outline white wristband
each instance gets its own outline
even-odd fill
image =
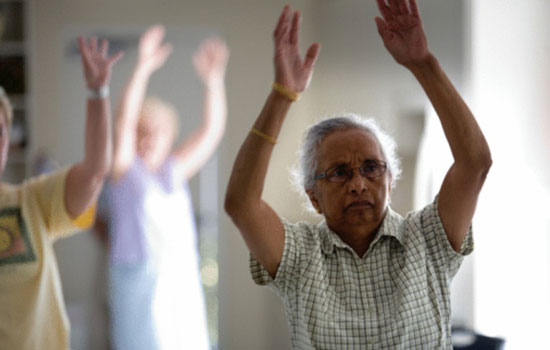
[[[109,85],[105,85],[101,87],[96,89],[92,89],[88,88],[87,98],[91,99],[100,99],[105,98],[109,96]]]

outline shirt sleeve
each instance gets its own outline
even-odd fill
[[[472,252],[474,247],[472,225],[469,226],[467,233],[458,252],[453,249],[449,241],[438,211],[438,197],[436,196],[433,202],[421,211],[421,227],[426,241],[428,253],[434,263],[447,269],[449,276],[452,277],[456,274],[461,264],[464,257]]]
[[[286,219],[282,219],[285,235],[283,254],[274,279],[270,275],[264,267],[250,253],[250,272],[255,283],[259,285],[266,285],[273,289],[277,294],[282,295],[287,294],[289,289],[293,288],[298,279],[298,257],[301,244],[300,237],[302,226],[289,223]]]
[[[42,217],[47,233],[50,238],[57,239],[73,233],[78,230],[89,228],[92,224],[95,217],[96,203],[92,204],[85,212],[75,219],[71,218],[67,210],[65,202],[65,182],[67,174],[70,168],[68,167],[63,170],[41,176],[31,179],[25,189],[28,200],[27,207],[32,221]],[[31,203],[36,200],[35,204]]]

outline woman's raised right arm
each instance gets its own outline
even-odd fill
[[[315,43],[310,46],[303,60],[299,54],[299,31],[301,16],[298,11],[292,12],[287,4],[281,14],[274,32],[275,53],[274,58],[276,87],[271,91],[263,108],[252,129],[243,143],[235,161],[225,197],[225,210],[239,229],[251,253],[274,278],[281,259],[284,246],[284,231],[282,223],[278,215],[262,198],[264,183],[274,144],[292,102],[294,94],[304,91],[309,83],[312,74],[314,63],[318,55],[320,45]]]
[[[124,175],[134,159],[136,152],[136,138],[139,115],[145,95],[150,76],[156,70],[164,64],[172,49],[171,45],[166,43],[162,43],[164,36],[165,30],[162,25],[155,25],[147,30],[140,38],[138,53],[138,59],[135,67],[123,93],[116,112],[116,117],[114,129],[115,134],[113,164],[111,175],[112,178],[117,179]]]

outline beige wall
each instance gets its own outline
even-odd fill
[[[63,39],[68,28],[145,28],[151,24],[160,22],[183,31],[187,29],[218,33],[224,37],[232,51],[227,76],[229,118],[227,131],[219,151],[219,192],[222,199],[231,167],[239,147],[260,109],[272,82],[272,49],[271,32],[284,1],[193,1],[171,0],[158,1],[114,0],[33,0],[31,4],[32,72],[31,85],[33,90],[32,109],[34,113],[31,125],[32,149],[47,148],[62,165],[80,158],[83,146],[74,144],[74,134],[83,133],[83,114],[73,116],[77,121],[67,122],[67,117],[60,117],[68,100],[85,106],[78,96],[64,95]],[[416,144],[421,127],[425,98],[413,78],[402,68],[397,66],[385,51],[377,35],[373,19],[376,13],[375,1],[343,0],[304,0],[288,2],[304,12],[303,46],[315,40],[323,44],[311,87],[289,114],[273,156],[266,184],[265,197],[281,215],[293,220],[308,218],[301,210],[300,198],[291,191],[287,171],[294,161],[298,143],[304,128],[319,117],[346,111],[374,115],[397,136],[403,149],[404,163],[408,170],[398,186],[393,202],[400,213],[411,209],[411,188]],[[220,233],[219,247],[220,277],[220,349],[281,349],[289,346],[288,331],[281,302],[267,289],[255,287],[248,274],[248,252],[237,231],[226,215],[219,217]],[[425,0],[420,3],[431,45],[454,80],[460,82],[462,65],[462,10],[460,1]],[[93,279],[102,255],[99,247],[90,235],[81,235],[57,244],[66,300],[78,302],[94,300]]]

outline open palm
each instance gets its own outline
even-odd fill
[[[301,17],[299,11],[294,11],[291,17],[291,10],[287,4],[281,14],[273,34],[275,45],[275,53],[274,57],[275,69],[275,81],[284,86],[296,92],[300,92],[306,89],[309,83],[312,73],[314,63],[318,55],[320,45],[317,43],[312,44],[307,51],[304,59],[301,58],[299,52],[299,30]]]
[[[385,0],[377,0],[378,6],[383,18],[377,17],[375,19],[379,33],[387,49],[397,62],[405,66],[417,64],[422,62],[429,57],[430,53],[427,46],[427,41],[419,14],[417,5],[415,0],[388,0],[388,5]]]
[[[118,52],[110,56],[107,55],[108,51],[108,42],[104,39],[98,47],[97,37],[91,37],[88,42],[84,37],[80,36],[78,38],[79,50],[80,50],[86,83],[88,88],[95,89],[108,85],[110,79],[112,66],[122,57],[122,52]]]
[[[197,73],[203,82],[207,85],[214,83],[223,81],[229,55],[229,51],[224,41],[218,38],[210,38],[201,42],[200,46],[193,56],[193,63]]]
[[[156,70],[162,66],[166,61],[172,50],[171,44],[163,42],[165,34],[165,28],[161,25],[154,25],[147,30],[140,38],[138,52],[138,66],[151,72]]]

